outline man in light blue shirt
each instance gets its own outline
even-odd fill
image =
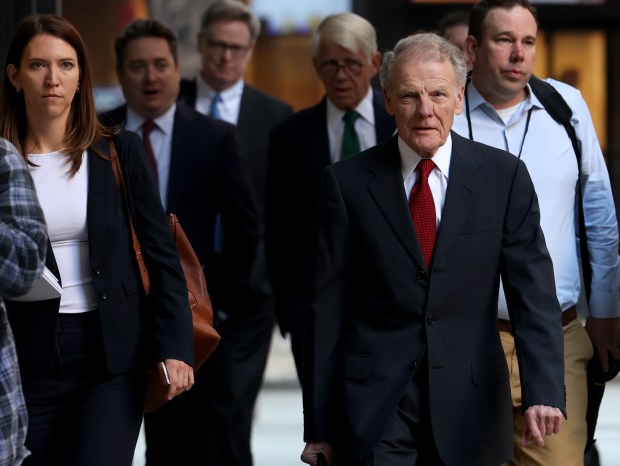
[[[600,358],[604,370],[608,367],[608,353],[616,359],[620,358],[620,325],[618,227],[608,173],[587,106],[578,90],[558,81],[548,80],[564,98],[573,112],[572,123],[581,144],[581,178],[585,219],[592,272],[591,293],[585,331],[577,316],[576,307],[581,291],[576,210],[576,202],[580,202],[575,190],[579,175],[575,152],[564,127],[553,120],[528,85],[535,60],[537,27],[536,12],[527,0],[483,0],[472,8],[466,52],[473,61],[472,77],[465,94],[465,110],[455,120],[453,129],[465,137],[509,151],[524,161],[535,185],[541,209],[541,224],[553,262],[557,296],[562,308],[565,343],[565,378],[567,398],[567,420],[558,436],[546,440],[544,448],[535,450],[520,446],[520,405],[521,391],[512,331],[507,320],[509,310],[502,290],[499,301],[499,319],[503,345],[512,373],[511,378],[515,419],[515,464],[565,465],[582,464],[586,438],[587,381],[586,374],[587,365],[593,354]]]

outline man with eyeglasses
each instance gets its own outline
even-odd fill
[[[378,71],[382,55],[377,50],[375,29],[367,20],[353,13],[342,13],[328,16],[320,23],[312,37],[312,58],[315,69],[325,89],[326,95],[317,105],[300,111],[272,130],[267,181],[267,256],[276,296],[276,311],[282,333],[290,333],[293,353],[300,381],[302,372],[301,363],[304,323],[310,292],[312,257],[311,229],[314,212],[318,203],[321,175],[328,165],[373,146],[394,134],[395,126],[393,118],[386,113],[384,99],[381,93],[372,88],[371,81]]]
[[[195,80],[182,80],[179,100],[200,112],[235,125],[241,154],[249,170],[259,215],[260,229],[259,246],[248,287],[240,296],[236,306],[224,315],[220,315],[221,323],[217,328],[223,338],[217,349],[207,362],[207,377],[205,403],[205,435],[201,441],[204,457],[201,463],[213,466],[252,466],[252,460],[250,436],[254,406],[263,378],[275,322],[274,298],[271,284],[266,272],[263,236],[265,184],[269,135],[270,129],[293,113],[291,106],[248,85],[243,78],[249,63],[260,29],[260,21],[249,7],[237,0],[216,0],[203,13],[198,41],[202,64],[200,75]],[[226,244],[227,232],[223,229],[221,239]]]

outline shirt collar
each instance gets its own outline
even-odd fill
[[[242,94],[244,87],[244,82],[242,78],[230,87],[220,92],[219,94],[224,104],[234,98],[239,98]],[[197,96],[201,97],[205,97],[211,100],[217,93],[214,89],[209,86],[200,75],[196,78],[197,88]]]
[[[160,130],[165,134],[171,136],[174,124],[174,116],[176,109],[176,102],[162,115],[154,119],[154,121]],[[134,111],[131,107],[127,106],[127,117],[125,125],[125,129],[133,131],[141,134],[141,128],[146,119]]]
[[[495,110],[493,106],[489,103],[486,100],[479,92],[472,81],[469,81],[467,88],[467,95],[469,102],[469,111],[473,112],[476,108],[481,107]],[[532,91],[529,83],[526,85],[528,90],[523,110],[526,111],[533,107],[542,109],[544,107],[536,95]],[[463,111],[467,111],[466,107]]]
[[[408,146],[406,142],[398,135],[398,145],[401,157],[401,167],[404,182],[413,172],[422,159],[412,148]],[[451,134],[450,132],[444,145],[440,146],[432,158],[433,161],[438,169],[439,169],[446,179],[448,179],[450,163],[452,151],[452,141]]]
[[[358,112],[363,119],[373,126],[375,125],[375,116],[373,102],[373,91],[371,87],[369,87],[367,94],[357,105],[354,110]],[[342,121],[345,111],[340,109],[333,104],[329,98],[327,98],[327,122],[329,127],[339,125]]]

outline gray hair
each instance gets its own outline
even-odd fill
[[[467,73],[466,63],[462,52],[459,47],[453,44],[448,40],[434,33],[418,33],[401,39],[396,45],[393,50],[385,53],[383,59],[380,69],[380,78],[381,84],[384,89],[389,89],[392,66],[399,55],[409,55],[413,58],[423,58],[429,61],[441,62],[448,61],[450,62],[454,70],[458,87],[465,85]]]
[[[222,21],[240,21],[246,24],[250,32],[250,38],[253,43],[260,33],[261,26],[260,21],[250,8],[239,0],[215,0],[204,12],[201,19],[201,31],[204,33],[211,24]]]
[[[377,51],[377,42],[375,29],[367,20],[356,14],[352,13],[339,13],[337,14],[329,15],[323,19],[315,31],[312,38],[312,55],[315,59],[319,56],[321,42],[326,41],[332,42],[343,47],[350,52],[355,53],[363,51],[370,62],[373,54]]]

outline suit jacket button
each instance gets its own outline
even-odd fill
[[[99,296],[101,300],[107,300],[107,293],[105,292],[100,292]]]
[[[427,318],[427,322],[429,325],[433,325],[435,322],[434,318],[430,315],[428,315]]]
[[[93,273],[96,275],[100,275],[101,273],[101,269],[98,267],[97,267],[93,269]]]
[[[417,279],[422,280],[427,278],[427,275],[425,271],[420,269],[420,270],[417,271],[415,276],[416,278]]]

